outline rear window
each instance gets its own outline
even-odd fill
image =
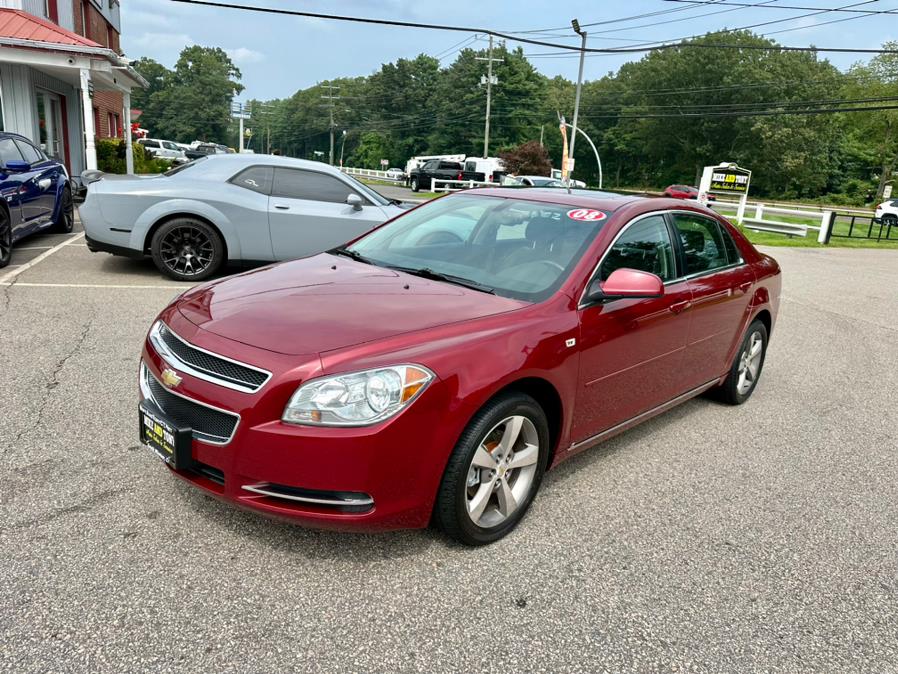
[[[5,166],[10,161],[22,161],[23,158],[16,145],[12,139],[8,138],[0,139],[0,165]]]
[[[457,162],[440,162],[440,169],[447,170],[462,170],[462,165]]]
[[[186,163],[176,166],[163,173],[164,176],[172,176],[183,172],[190,169],[206,159],[206,157],[200,157]]]

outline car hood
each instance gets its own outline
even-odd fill
[[[251,346],[289,355],[320,353],[406,333],[510,311],[526,306],[526,302],[505,298],[442,282],[429,280],[388,269],[356,262],[341,256],[322,254],[313,257],[264,268],[206,285],[185,294],[178,302],[178,309],[185,318],[204,330]]]

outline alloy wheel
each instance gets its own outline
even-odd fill
[[[160,244],[160,256],[166,267],[175,272],[187,276],[193,276],[201,273],[207,269],[213,261],[214,251],[213,242],[207,234],[198,228],[188,226],[176,227],[166,234]]]
[[[502,420],[487,433],[477,448],[467,472],[466,489],[466,507],[469,518],[476,525],[483,528],[495,527],[511,517],[527,499],[533,486],[539,458],[539,435],[533,422],[525,416],[515,415]]]
[[[761,362],[763,354],[763,338],[760,332],[754,331],[747,341],[746,346],[740,355],[738,370],[737,390],[740,395],[746,395],[756,383],[760,370]]]
[[[5,213],[0,212],[0,266],[4,266],[9,260],[11,256],[12,242],[12,233],[10,221]]]

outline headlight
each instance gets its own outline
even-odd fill
[[[327,426],[360,426],[373,424],[393,416],[410,404],[427,386],[434,378],[433,373],[423,367],[411,365],[399,365],[389,367],[325,377],[302,384],[292,396],[283,413],[282,420],[288,423]]]

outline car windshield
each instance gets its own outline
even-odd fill
[[[206,159],[206,157],[200,157],[188,162],[171,168],[163,173],[164,176],[172,176],[176,174],[180,173],[191,168],[195,166]]]
[[[380,194],[354,177],[348,174],[344,174],[344,177],[348,179],[354,186],[358,190],[370,198],[375,204],[383,206],[391,203],[391,201]]]
[[[590,209],[524,200],[471,195],[457,195],[432,201],[381,227],[349,247],[348,251],[366,262],[386,267],[397,268],[433,278],[442,274],[446,280],[512,298],[535,302],[548,298],[559,288],[603,225],[606,213]]]

